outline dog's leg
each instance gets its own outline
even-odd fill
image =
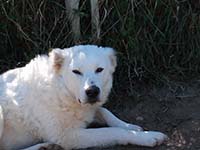
[[[96,114],[97,120],[98,121],[102,122],[100,123],[105,123],[109,126],[114,127],[118,127],[130,130],[138,131],[142,131],[143,129],[139,126],[127,123],[119,119],[115,116],[108,110],[105,108],[101,108],[103,107],[99,108]]]
[[[36,145],[23,149],[20,150],[39,150],[44,147],[46,147],[51,143],[41,143]]]
[[[3,109],[1,105],[0,106],[0,140],[3,133],[4,126],[4,122]]]
[[[134,144],[144,146],[150,146],[150,147],[161,144],[165,139],[166,137],[163,133],[150,131],[151,132],[145,132],[141,131],[137,132],[137,131],[126,130],[121,128],[113,127],[108,127],[108,128],[88,129],[78,129],[71,131],[71,134],[68,130],[66,133],[63,130],[63,135],[55,139],[62,147],[68,150],[69,149],[89,148],[90,147],[109,146],[117,144],[121,144],[123,145],[130,144]]]
[[[42,144],[38,144],[27,148],[21,150],[65,150],[60,146],[55,144],[47,143],[40,143]]]

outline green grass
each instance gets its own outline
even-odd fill
[[[121,91],[128,94],[134,93],[133,87],[137,82],[158,84],[165,83],[175,80],[182,81],[198,77],[200,74],[200,3],[197,1],[157,0],[135,0],[137,1],[126,0],[122,1],[118,0],[104,0],[100,5],[100,9],[101,19],[105,14],[106,9],[107,13],[106,19],[102,22],[101,39],[97,44],[114,47],[118,53],[118,68],[115,74],[114,91]],[[17,66],[22,66],[37,54],[47,53],[49,48],[54,47],[68,47],[73,45],[71,30],[66,16],[64,2],[63,0],[25,0],[21,1],[13,0],[2,0],[0,4],[0,68],[1,72]],[[88,22],[90,18],[88,1],[82,0],[80,12],[83,37],[80,43],[95,43],[98,42],[92,39],[91,26]]]

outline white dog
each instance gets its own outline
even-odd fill
[[[24,67],[8,71],[0,76],[0,150],[17,150],[21,149],[30,150],[38,150],[42,147],[46,147],[51,143],[58,144],[67,150],[71,149],[92,147],[101,146],[106,146],[116,144],[133,144],[145,146],[154,146],[161,143],[165,140],[166,136],[160,132],[148,131],[143,132],[141,127],[123,122],[117,118],[110,112],[106,109],[101,107],[106,101],[112,85],[112,75],[115,70],[116,64],[116,57],[113,49],[106,47],[105,48],[92,45],[82,45],[64,49],[53,49],[48,56],[39,56],[34,59]],[[86,129],[87,125],[95,120],[107,124],[109,127],[94,129]]]

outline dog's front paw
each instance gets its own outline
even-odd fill
[[[150,131],[139,132],[131,131],[131,132],[134,136],[135,140],[134,138],[132,144],[135,144],[143,146],[147,146],[151,147],[162,144],[167,138],[168,137],[164,134],[160,132]]]
[[[139,131],[143,131],[143,128],[137,125],[132,124],[128,124],[127,126],[129,130]]]
[[[128,130],[139,131],[143,131],[143,128],[137,125],[135,125],[127,123],[127,124],[126,126]]]

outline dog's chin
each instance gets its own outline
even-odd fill
[[[78,98],[78,100],[77,100],[79,104],[84,106],[85,105],[102,105],[103,104],[101,100],[98,99],[93,102],[89,102],[88,100],[82,100]]]

